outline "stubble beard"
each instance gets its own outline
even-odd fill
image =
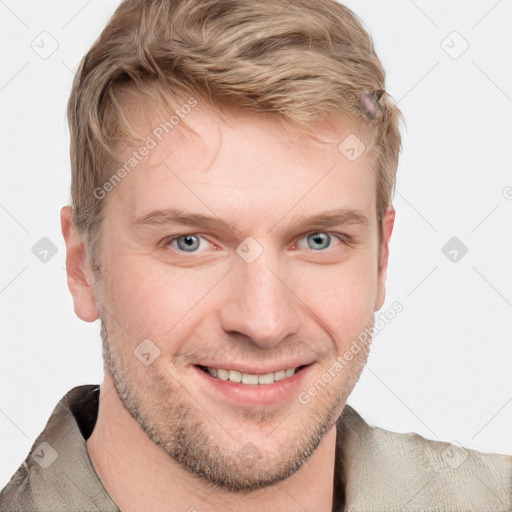
[[[347,372],[345,378],[328,385],[306,405],[296,402],[286,414],[283,421],[288,433],[274,452],[265,451],[265,446],[251,447],[260,456],[252,466],[240,456],[247,447],[243,443],[235,442],[234,438],[240,438],[240,433],[231,436],[228,428],[220,426],[213,413],[207,411],[184,390],[178,385],[171,389],[168,382],[155,375],[143,382],[133,376],[144,375],[143,370],[150,371],[150,367],[136,368],[140,363],[130,351],[122,351],[124,332],[102,311],[100,316],[102,345],[105,368],[111,375],[120,400],[126,409],[154,443],[187,471],[222,492],[239,495],[248,495],[277,484],[293,475],[310,458],[322,439],[339,417],[367,361],[370,343],[364,344],[360,351],[341,373]],[[263,407],[259,413],[246,408],[242,419],[263,422],[267,416]]]

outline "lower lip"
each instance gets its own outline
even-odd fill
[[[197,366],[192,367],[196,372],[201,382],[205,383],[205,388],[208,393],[212,393],[216,396],[220,395],[225,398],[241,405],[270,405],[289,400],[297,395],[300,390],[303,390],[305,380],[313,368],[314,362],[304,367],[298,371],[292,376],[270,384],[260,385],[251,385],[232,382],[228,380],[223,380],[212,376]]]

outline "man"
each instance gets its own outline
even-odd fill
[[[390,240],[395,214],[391,201],[400,148],[399,111],[385,91],[384,73],[370,38],[352,12],[332,0],[303,0],[289,3],[281,0],[131,0],[123,2],[83,61],[75,79],[68,110],[71,132],[72,204],[61,209],[61,225],[66,244],[68,281],[77,316],[88,323],[100,318],[106,376],[102,385],[73,388],[60,402],[26,460],[1,494],[1,510],[203,511],[224,510],[509,510],[512,506],[512,457],[451,448],[413,434],[399,434],[368,426],[346,402],[366,363],[376,311],[383,307]]]

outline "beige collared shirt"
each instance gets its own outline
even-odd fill
[[[486,454],[447,443],[428,440],[414,433],[401,434],[368,425],[353,408],[347,405],[338,421],[333,511],[339,512],[436,511],[512,512],[512,455]],[[57,511],[87,511],[120,512],[118,508],[105,489],[95,472],[87,451],[86,440],[92,432],[98,412],[99,387],[94,385],[78,386],[68,392],[56,406],[45,428],[35,442],[27,458],[0,494],[0,512]]]

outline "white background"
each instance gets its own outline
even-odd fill
[[[480,450],[512,454],[512,199],[512,98],[512,24],[511,0],[452,1],[400,0],[376,1],[350,0],[345,3],[361,17],[374,38],[376,49],[387,72],[387,89],[402,110],[407,121],[395,200],[397,219],[392,239],[387,298],[383,311],[395,301],[402,302],[404,309],[375,339],[369,363],[349,402],[371,423],[401,432],[414,431],[430,438],[452,441]],[[0,488],[6,483],[28,453],[58,400],[74,386],[102,381],[99,323],[87,324],[75,317],[66,283],[64,243],[60,232],[59,209],[68,202],[70,175],[65,109],[75,68],[119,2],[100,0],[23,1],[1,0],[0,5],[0,32],[3,37],[0,81],[2,180],[0,192],[0,215],[2,238],[0,277],[1,338],[0,395]],[[47,263],[40,262],[30,250],[44,236],[57,245],[58,253]],[[442,247],[454,236],[467,245],[468,253],[455,264],[443,254]],[[39,44],[44,30],[60,45],[51,56],[43,60],[30,46]],[[463,37],[470,47],[454,59],[463,48]]]

